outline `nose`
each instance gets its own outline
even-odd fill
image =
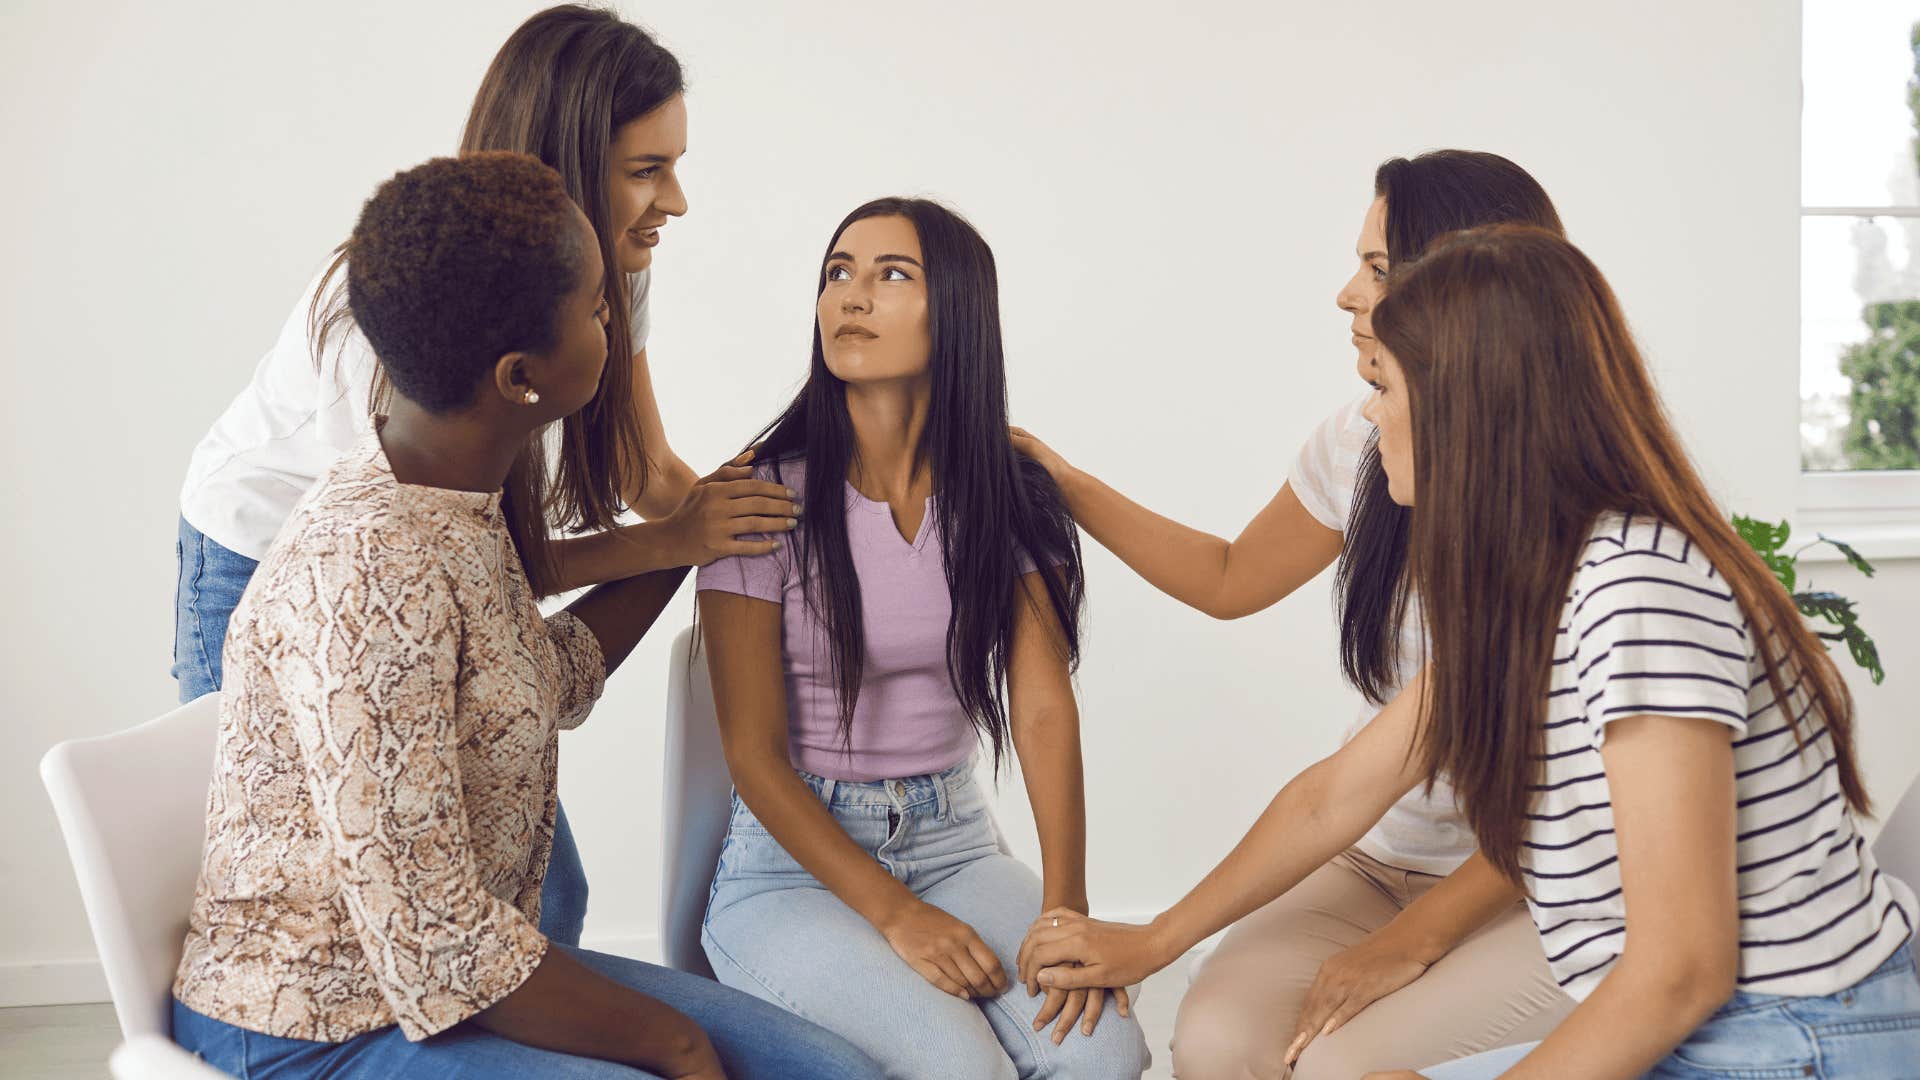
[[[871,297],[859,282],[849,282],[842,294],[841,308],[844,313],[871,313]]]
[[[1365,312],[1368,308],[1366,297],[1357,287],[1357,274],[1346,282],[1336,294],[1336,306],[1342,310],[1355,315]]]
[[[674,217],[684,216],[688,209],[688,203],[683,189],[675,172],[670,170],[663,170],[663,180],[656,190],[654,206],[662,212]]]

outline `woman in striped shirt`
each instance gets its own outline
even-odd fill
[[[1373,317],[1380,346],[1377,391],[1367,406],[1394,501],[1412,506],[1412,567],[1431,635],[1430,667],[1358,737],[1287,785],[1237,849],[1189,895],[1147,927],[1105,924],[1066,912],[1046,912],[1020,974],[1039,986],[1124,985],[1167,963],[1208,935],[1286,890],[1357,836],[1407,789],[1442,776],[1452,781],[1484,855],[1527,899],[1557,981],[1580,1005],[1545,1041],[1430,1068],[1427,1078],[1791,1076],[1920,1076],[1920,987],[1911,946],[1917,910],[1911,889],[1879,871],[1856,824],[1869,805],[1853,754],[1853,705],[1837,669],[1777,581],[1725,522],[1673,431],[1609,287],[1586,257],[1542,229],[1504,226],[1458,233],[1398,275]]]

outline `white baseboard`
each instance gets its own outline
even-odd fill
[[[109,1001],[105,977],[97,960],[87,959],[67,962],[0,965],[0,1008],[96,1003]]]
[[[0,1008],[101,1003],[110,1001],[104,974],[96,959],[49,963],[0,964]],[[583,936],[582,944],[585,948],[654,963],[660,962],[662,951],[658,933],[625,929],[602,934],[588,933]],[[1147,922],[1155,912],[1100,912],[1100,918],[1132,922]]]

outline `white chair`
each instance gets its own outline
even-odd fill
[[[660,935],[665,964],[673,969],[713,978],[700,938],[701,928],[731,809],[731,782],[724,757],[704,651],[695,654],[695,629],[689,628],[677,635],[670,653],[663,786],[663,863]]]
[[[118,733],[63,742],[46,753],[39,767],[67,844],[114,1007],[125,1036],[169,1036],[171,987],[180,956],[202,857],[207,795],[217,733],[220,695],[210,694],[147,723]]]
[[[115,1050],[109,1060],[109,1069],[114,1080],[205,1080],[227,1076],[161,1035],[147,1034],[130,1038]]]
[[[1882,825],[1873,845],[1874,859],[1882,871],[1906,883],[1920,892],[1920,777],[1916,777],[1902,797],[1882,820]],[[1920,927],[1916,927],[1916,942],[1920,942]]]

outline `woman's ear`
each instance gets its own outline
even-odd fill
[[[530,358],[525,352],[511,352],[501,356],[493,369],[493,387],[503,400],[513,405],[536,405],[540,399],[538,390],[529,382]]]

